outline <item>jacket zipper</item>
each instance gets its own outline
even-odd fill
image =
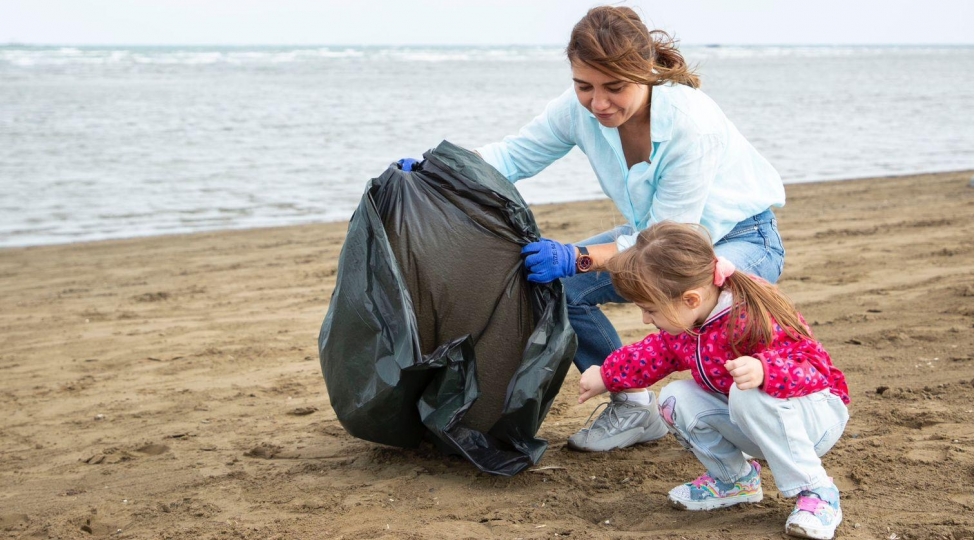
[[[696,359],[695,359],[701,379],[712,392],[721,394],[722,393],[709,379],[704,368],[701,352],[701,338],[702,332],[697,335]],[[701,327],[702,329],[713,321],[719,318],[728,312],[730,308],[723,310],[705,322]]]

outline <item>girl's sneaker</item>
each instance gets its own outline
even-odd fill
[[[761,501],[763,497],[760,475],[761,467],[758,462],[752,460],[751,465],[752,470],[745,476],[732,483],[726,483],[713,478],[708,472],[701,476],[694,481],[674,488],[669,493],[669,498],[674,505],[687,510],[710,510],[745,503],[756,503]]]
[[[829,540],[833,538],[836,528],[842,520],[842,513],[839,503],[839,493],[835,485],[831,485],[807,491],[802,491],[799,495],[795,507],[786,522],[786,533],[793,536],[821,540]]]

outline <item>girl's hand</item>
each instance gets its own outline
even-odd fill
[[[733,378],[738,389],[743,390],[758,388],[763,384],[765,376],[764,365],[759,359],[748,356],[743,356],[727,362],[723,365]]]
[[[582,374],[580,382],[580,389],[579,404],[583,403],[589,399],[603,393],[607,390],[601,374],[601,366],[591,366]]]

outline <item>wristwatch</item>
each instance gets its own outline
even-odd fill
[[[576,261],[576,268],[577,272],[582,273],[588,272],[592,270],[594,265],[593,259],[589,254],[588,249],[584,246],[576,246],[580,253]]]

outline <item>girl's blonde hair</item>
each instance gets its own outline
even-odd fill
[[[634,303],[650,305],[659,310],[670,321],[678,320],[676,308],[684,293],[692,289],[713,285],[717,259],[707,231],[699,225],[685,224],[665,221],[653,225],[639,234],[635,245],[611,258],[604,267],[611,273],[612,283],[621,296]],[[726,279],[722,288],[732,293],[733,301],[727,328],[734,353],[739,355],[739,345],[748,350],[763,344],[770,345],[773,337],[772,318],[784,330],[797,340],[801,336],[812,337],[791,301],[774,286],[737,270]],[[743,333],[737,330],[737,322],[747,316]]]
[[[572,30],[566,53],[571,62],[579,62],[628,81],[654,86],[668,81],[696,88],[700,88],[700,79],[688,65],[678,49],[676,40],[663,30],[649,30],[634,10],[627,7],[599,6],[589,10]]]

